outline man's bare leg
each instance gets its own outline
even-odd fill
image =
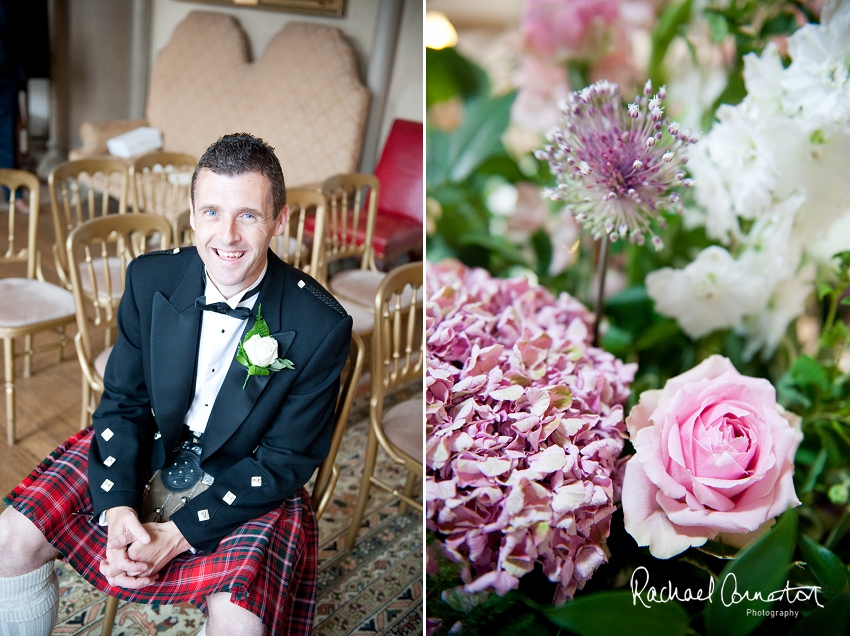
[[[7,508],[0,516],[0,636],[47,636],[51,633],[57,617],[58,582],[52,566],[54,560],[59,554],[29,519],[12,508]]]
[[[257,616],[245,609],[230,602],[230,592],[212,594],[207,597],[207,603],[209,618],[205,627],[207,636],[231,636],[235,634],[242,636],[265,636],[267,632],[263,623]]]
[[[13,508],[7,508],[0,516],[0,577],[11,577],[21,575],[37,569],[59,556],[59,552],[47,541],[35,525],[26,517]]]

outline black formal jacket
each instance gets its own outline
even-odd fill
[[[216,479],[213,485],[171,517],[193,548],[212,551],[223,537],[250,519],[266,514],[304,484],[328,453],[340,373],[349,351],[352,321],[338,303],[315,280],[268,252],[268,267],[255,307],[262,306],[262,315],[279,344],[278,356],[293,361],[294,368],[251,377],[243,391],[247,369],[233,358],[209,419],[204,437],[201,466]],[[118,335],[104,375],[105,391],[92,420],[96,433],[90,449],[88,474],[95,519],[105,510],[120,505],[141,510],[144,486],[151,471],[167,466],[172,461],[194,392],[196,363],[202,311],[195,309],[195,299],[204,292],[203,264],[194,247],[169,252],[156,252],[137,257],[127,268],[125,289],[118,312]],[[246,322],[245,332],[253,325],[253,317]]]

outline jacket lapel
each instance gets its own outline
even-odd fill
[[[159,292],[154,295],[152,310],[150,341],[151,358],[152,408],[166,448],[170,449],[176,446],[194,390],[194,374],[200,330],[201,313],[194,308],[195,299],[203,292],[202,262],[199,257],[187,270],[180,284],[169,299]]]
[[[257,375],[250,377],[243,391],[247,369],[237,361],[234,350],[230,366],[212,409],[205,432],[202,459],[209,457],[225,443],[246,419],[264,390],[276,373],[272,372],[266,376]],[[251,318],[247,321],[242,337],[253,325],[257,307],[261,307],[261,313],[269,328],[270,333],[278,342],[278,357],[284,358],[295,337],[295,331],[281,331],[283,300],[285,289],[285,269],[280,261],[273,253],[269,252],[269,266]]]

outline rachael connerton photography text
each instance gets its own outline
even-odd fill
[[[630,578],[630,588],[632,593],[633,605],[639,604],[648,609],[654,604],[661,604],[676,600],[685,602],[690,601],[703,601],[714,602],[716,584],[714,578],[709,578],[707,588],[694,590],[690,588],[679,589],[670,581],[660,588],[650,585],[649,571],[646,567],[640,566],[634,570]],[[762,591],[739,590],[737,578],[733,572],[729,572],[720,584],[719,599],[722,604],[727,607],[749,601],[773,602],[783,600],[789,603],[814,600],[818,607],[823,607],[818,597],[819,586],[804,586],[792,587],[786,579],[785,587],[766,593]],[[755,610],[747,609],[748,615],[752,612],[768,610]]]

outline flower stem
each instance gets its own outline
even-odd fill
[[[832,529],[832,530],[823,546],[830,550],[835,550],[836,546],[850,528],[850,507],[845,507],[845,508],[838,522]]]
[[[597,279],[597,286],[594,310],[595,312],[595,319],[593,331],[593,346],[599,346],[599,330],[604,311],[604,292],[605,280],[607,269],[608,245],[609,240],[607,235],[603,233],[599,246],[599,250],[596,279]]]

